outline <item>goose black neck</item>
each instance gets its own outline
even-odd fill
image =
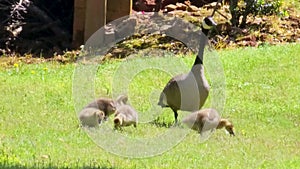
[[[204,26],[201,26],[202,33],[206,36],[208,35],[210,29],[206,29],[202,27]]]
[[[202,66],[203,62],[202,60],[203,58],[202,59],[197,55],[194,62],[194,65],[201,64]],[[199,50],[200,50],[200,49],[199,48]]]
[[[200,28],[202,28],[202,32],[200,36],[199,50],[197,55],[195,59],[194,65],[201,64],[203,64],[203,55],[205,46],[207,42],[207,37],[209,30],[210,29],[206,29],[202,27]]]

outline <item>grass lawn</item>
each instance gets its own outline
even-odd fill
[[[200,142],[197,132],[191,132],[178,144],[161,155],[145,158],[127,158],[112,154],[97,146],[94,142],[78,125],[76,111],[91,100],[87,99],[80,102],[72,95],[74,85],[73,80],[76,65],[72,64],[63,65],[56,63],[27,64],[20,63],[11,68],[0,68],[0,168],[141,168],[272,168],[300,168],[300,103],[300,74],[300,44],[289,44],[289,45],[273,46],[217,51],[222,63],[226,81],[226,100],[222,116],[230,119],[235,126],[236,136],[232,138],[222,130],[217,130],[206,142]],[[157,114],[152,111],[150,101],[156,102],[156,95],[163,87],[170,77],[169,73],[156,69],[142,71],[131,78],[128,84],[129,98],[132,105],[140,112],[141,119],[144,123],[138,126],[136,130],[132,127],[125,128],[121,134],[131,137],[141,138],[159,134],[170,130],[170,128],[160,127],[147,123],[146,119]],[[98,67],[94,83],[89,84],[96,87],[94,91],[96,96],[102,95],[109,96],[119,92],[123,89],[117,81],[120,77],[114,73],[122,70],[122,66],[125,61],[110,61]],[[169,109],[164,109],[157,119],[158,123],[170,125],[173,121],[173,112]],[[183,62],[190,67],[194,60],[193,56],[172,58]],[[210,98],[204,107],[211,107]],[[179,119],[183,118],[184,112],[179,112]],[[158,67],[164,64],[163,60]],[[114,139],[109,137],[104,140]],[[211,85],[213,91],[215,85]],[[163,144],[163,140],[157,144]],[[210,80],[213,78],[208,75]]]

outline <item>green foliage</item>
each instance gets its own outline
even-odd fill
[[[283,5],[283,0],[256,0],[253,5],[250,9],[251,13],[254,15],[268,15],[279,14],[281,9],[282,3]]]
[[[232,17],[231,21],[233,25],[237,26],[244,27],[246,26],[247,18],[250,15],[254,16],[271,15],[281,15],[285,16],[289,14],[287,12],[286,10],[282,8],[283,2],[283,0],[243,0],[239,2],[237,0],[233,0],[230,7]],[[242,17],[242,20],[240,24],[239,18]]]

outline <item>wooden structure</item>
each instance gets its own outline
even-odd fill
[[[132,0],[74,0],[74,10],[73,33],[73,47],[77,47],[85,43],[88,38],[96,31],[107,23],[119,18],[130,14],[132,7]]]

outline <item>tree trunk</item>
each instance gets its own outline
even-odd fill
[[[240,14],[238,12],[238,0],[230,0],[230,12],[232,17],[231,20],[230,19],[232,25],[234,26],[238,26],[239,24],[239,20]]]

